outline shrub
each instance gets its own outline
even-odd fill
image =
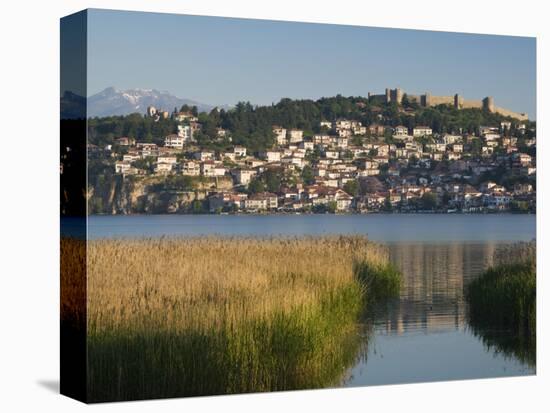
[[[360,261],[355,263],[354,272],[361,283],[366,289],[368,301],[377,301],[393,297],[399,294],[401,285],[401,273],[394,265],[388,262],[374,263],[367,261]]]
[[[482,336],[486,344],[494,346],[505,353],[512,353],[520,359],[532,364],[536,362],[536,266],[534,257],[511,263],[505,263],[489,269],[468,285],[466,295],[469,305],[469,322],[475,333]],[[494,333],[495,329],[509,330],[513,336],[504,336]]]

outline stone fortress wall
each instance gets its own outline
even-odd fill
[[[521,121],[528,120],[528,115],[524,113],[519,113],[503,108],[496,106],[493,97],[489,96],[481,100],[470,100],[464,99],[461,95],[457,94],[453,96],[434,96],[429,91],[422,95],[417,95],[407,94],[407,98],[412,101],[415,101],[422,106],[427,107],[437,106],[442,104],[451,105],[458,109],[466,109],[470,108],[485,109],[492,113],[496,113],[514,118]],[[386,88],[385,94],[368,94],[369,99],[380,99],[387,103],[395,102],[401,104],[405,93],[401,88],[392,89]]]

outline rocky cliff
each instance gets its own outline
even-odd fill
[[[113,175],[109,178],[103,178],[90,187],[88,193],[90,214],[170,214],[208,211],[207,199],[209,192],[223,191],[232,189],[232,182],[230,177],[216,178],[189,178],[184,185],[174,185],[170,178],[161,176],[149,176],[145,177]]]

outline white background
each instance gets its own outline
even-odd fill
[[[345,409],[393,411],[510,411],[548,411],[549,399],[548,330],[548,317],[549,282],[541,275],[549,260],[544,227],[549,191],[543,183],[549,177],[545,159],[549,154],[545,135],[549,109],[548,80],[550,72],[548,14],[542,1],[422,1],[392,0],[375,2],[340,0],[306,2],[297,0],[244,1],[166,0],[99,1],[65,0],[35,1],[17,0],[1,2],[0,105],[0,352],[0,411],[79,411],[86,408],[96,411],[231,411],[341,411]],[[538,83],[538,233],[538,349],[537,377],[470,381],[251,395],[104,404],[89,407],[57,394],[59,330],[58,325],[59,288],[58,277],[58,196],[59,18],[87,7],[168,12],[423,29],[518,35],[537,36]]]

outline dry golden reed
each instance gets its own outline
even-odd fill
[[[139,239],[90,241],[87,250],[87,325],[88,401],[104,401],[328,387],[338,383],[362,350],[364,343],[357,334],[357,321],[362,309],[366,287],[356,269],[369,267],[369,279],[377,276],[377,268],[383,269],[388,257],[386,250],[362,237],[282,238],[263,239],[210,237],[190,239]],[[385,277],[387,272],[379,271],[380,276]]]
[[[354,262],[383,262],[388,258],[383,248],[360,237],[328,237],[324,238],[275,238],[267,240],[236,238],[164,239],[134,240],[111,240],[91,241],[88,250],[89,332],[93,334],[112,329],[179,330],[193,329],[208,330],[219,328],[221,323],[237,323],[268,315],[274,311],[283,313],[314,304],[326,294],[355,281]]]
[[[60,285],[61,301],[61,321],[72,325],[73,327],[85,325],[86,321],[85,317],[86,313],[87,296],[86,291],[86,241],[72,238],[62,238],[60,242],[60,265],[61,281]]]

